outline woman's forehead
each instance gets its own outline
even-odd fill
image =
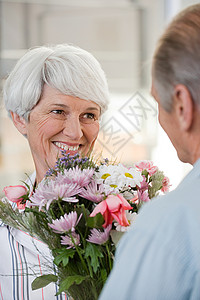
[[[83,108],[88,110],[99,111],[100,111],[100,107],[98,104],[91,100],[80,99],[80,98],[70,95],[66,95],[59,91],[59,90],[52,87],[46,84],[44,86],[42,95],[40,100],[38,104],[41,103],[48,105],[52,105],[60,107],[67,109],[72,109],[75,107]]]

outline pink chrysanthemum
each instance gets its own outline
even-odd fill
[[[105,196],[105,191],[104,186],[103,184],[99,184],[95,181],[93,181],[86,187],[85,187],[79,195],[84,198],[86,199],[94,202],[97,203],[103,200],[104,194]]]
[[[140,192],[141,191],[144,191],[148,189],[148,184],[146,180],[146,178],[143,174],[143,181],[141,183],[141,187],[139,187]]]
[[[67,235],[65,236],[61,236],[61,240],[62,238],[61,243],[62,245],[66,245],[68,246],[67,249],[74,247],[74,245],[80,245],[80,238],[79,234],[78,234],[74,232],[71,234],[72,238],[71,237]]]
[[[110,231],[112,227],[111,223],[110,225],[107,226],[104,230],[105,231],[100,231],[99,229],[93,228],[91,231],[89,236],[87,240],[88,241],[92,243],[98,244],[100,245],[106,243],[109,238]]]
[[[37,189],[35,193],[32,195],[30,199],[32,203],[31,205],[34,206],[39,206],[39,211],[45,204],[48,211],[50,205],[54,199],[55,200],[62,199],[63,201],[72,202],[78,202],[78,199],[74,196],[77,194],[81,192],[82,188],[78,185],[76,183],[64,184],[59,184],[59,183],[52,180],[50,180],[47,182],[43,181],[39,184]]]
[[[52,224],[48,223],[48,225],[52,228],[55,233],[62,233],[70,231],[74,233],[76,225],[78,224],[82,216],[82,213],[79,217],[77,221],[77,212],[72,211],[71,213],[67,214],[67,213],[63,216],[60,217],[60,219],[53,220],[53,222]]]
[[[149,202],[150,200],[148,192],[148,190],[144,190],[146,191],[138,191],[138,194],[139,202]]]
[[[43,206],[45,206],[48,200],[47,196],[46,198],[47,190],[47,184],[44,180],[39,183],[37,188],[35,192],[30,198],[30,202],[28,206],[38,206],[40,211]]]
[[[137,195],[129,201],[131,201],[133,203],[138,204],[144,202],[149,202],[150,200],[148,192],[148,190],[141,190],[143,189],[137,191]]]
[[[83,187],[83,186],[87,186],[91,180],[92,177],[94,173],[94,170],[90,168],[85,169],[81,170],[78,166],[74,167],[74,168],[67,170],[64,171],[64,174],[59,173],[57,176],[56,181],[64,184],[67,183],[67,184],[71,183],[75,183],[80,186]]]

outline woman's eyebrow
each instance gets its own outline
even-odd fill
[[[87,107],[86,110],[93,110],[100,111],[100,109],[95,107]]]
[[[60,103],[53,103],[52,106],[57,106],[62,107],[71,108],[69,106],[65,104],[60,104],[62,103],[58,104]]]
[[[70,109],[70,107],[68,105],[59,103],[56,103],[51,106],[63,107],[62,108]],[[86,107],[85,110],[94,110],[92,111],[96,110],[94,111],[100,111],[100,108],[92,107]]]

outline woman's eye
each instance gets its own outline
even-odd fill
[[[51,113],[53,113],[57,115],[60,115],[64,113],[64,111],[62,110],[52,110]]]
[[[83,118],[86,119],[96,120],[96,118],[94,114],[92,113],[87,113],[83,115]]]
[[[95,114],[91,113],[87,113],[83,114],[80,118],[81,122],[87,124],[88,124],[92,123],[98,119]]]

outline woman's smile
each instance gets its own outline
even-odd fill
[[[58,147],[59,149],[71,152],[71,151],[76,152],[79,150],[79,146],[82,146],[78,144],[79,145],[71,145],[61,142],[54,142],[54,145]]]

